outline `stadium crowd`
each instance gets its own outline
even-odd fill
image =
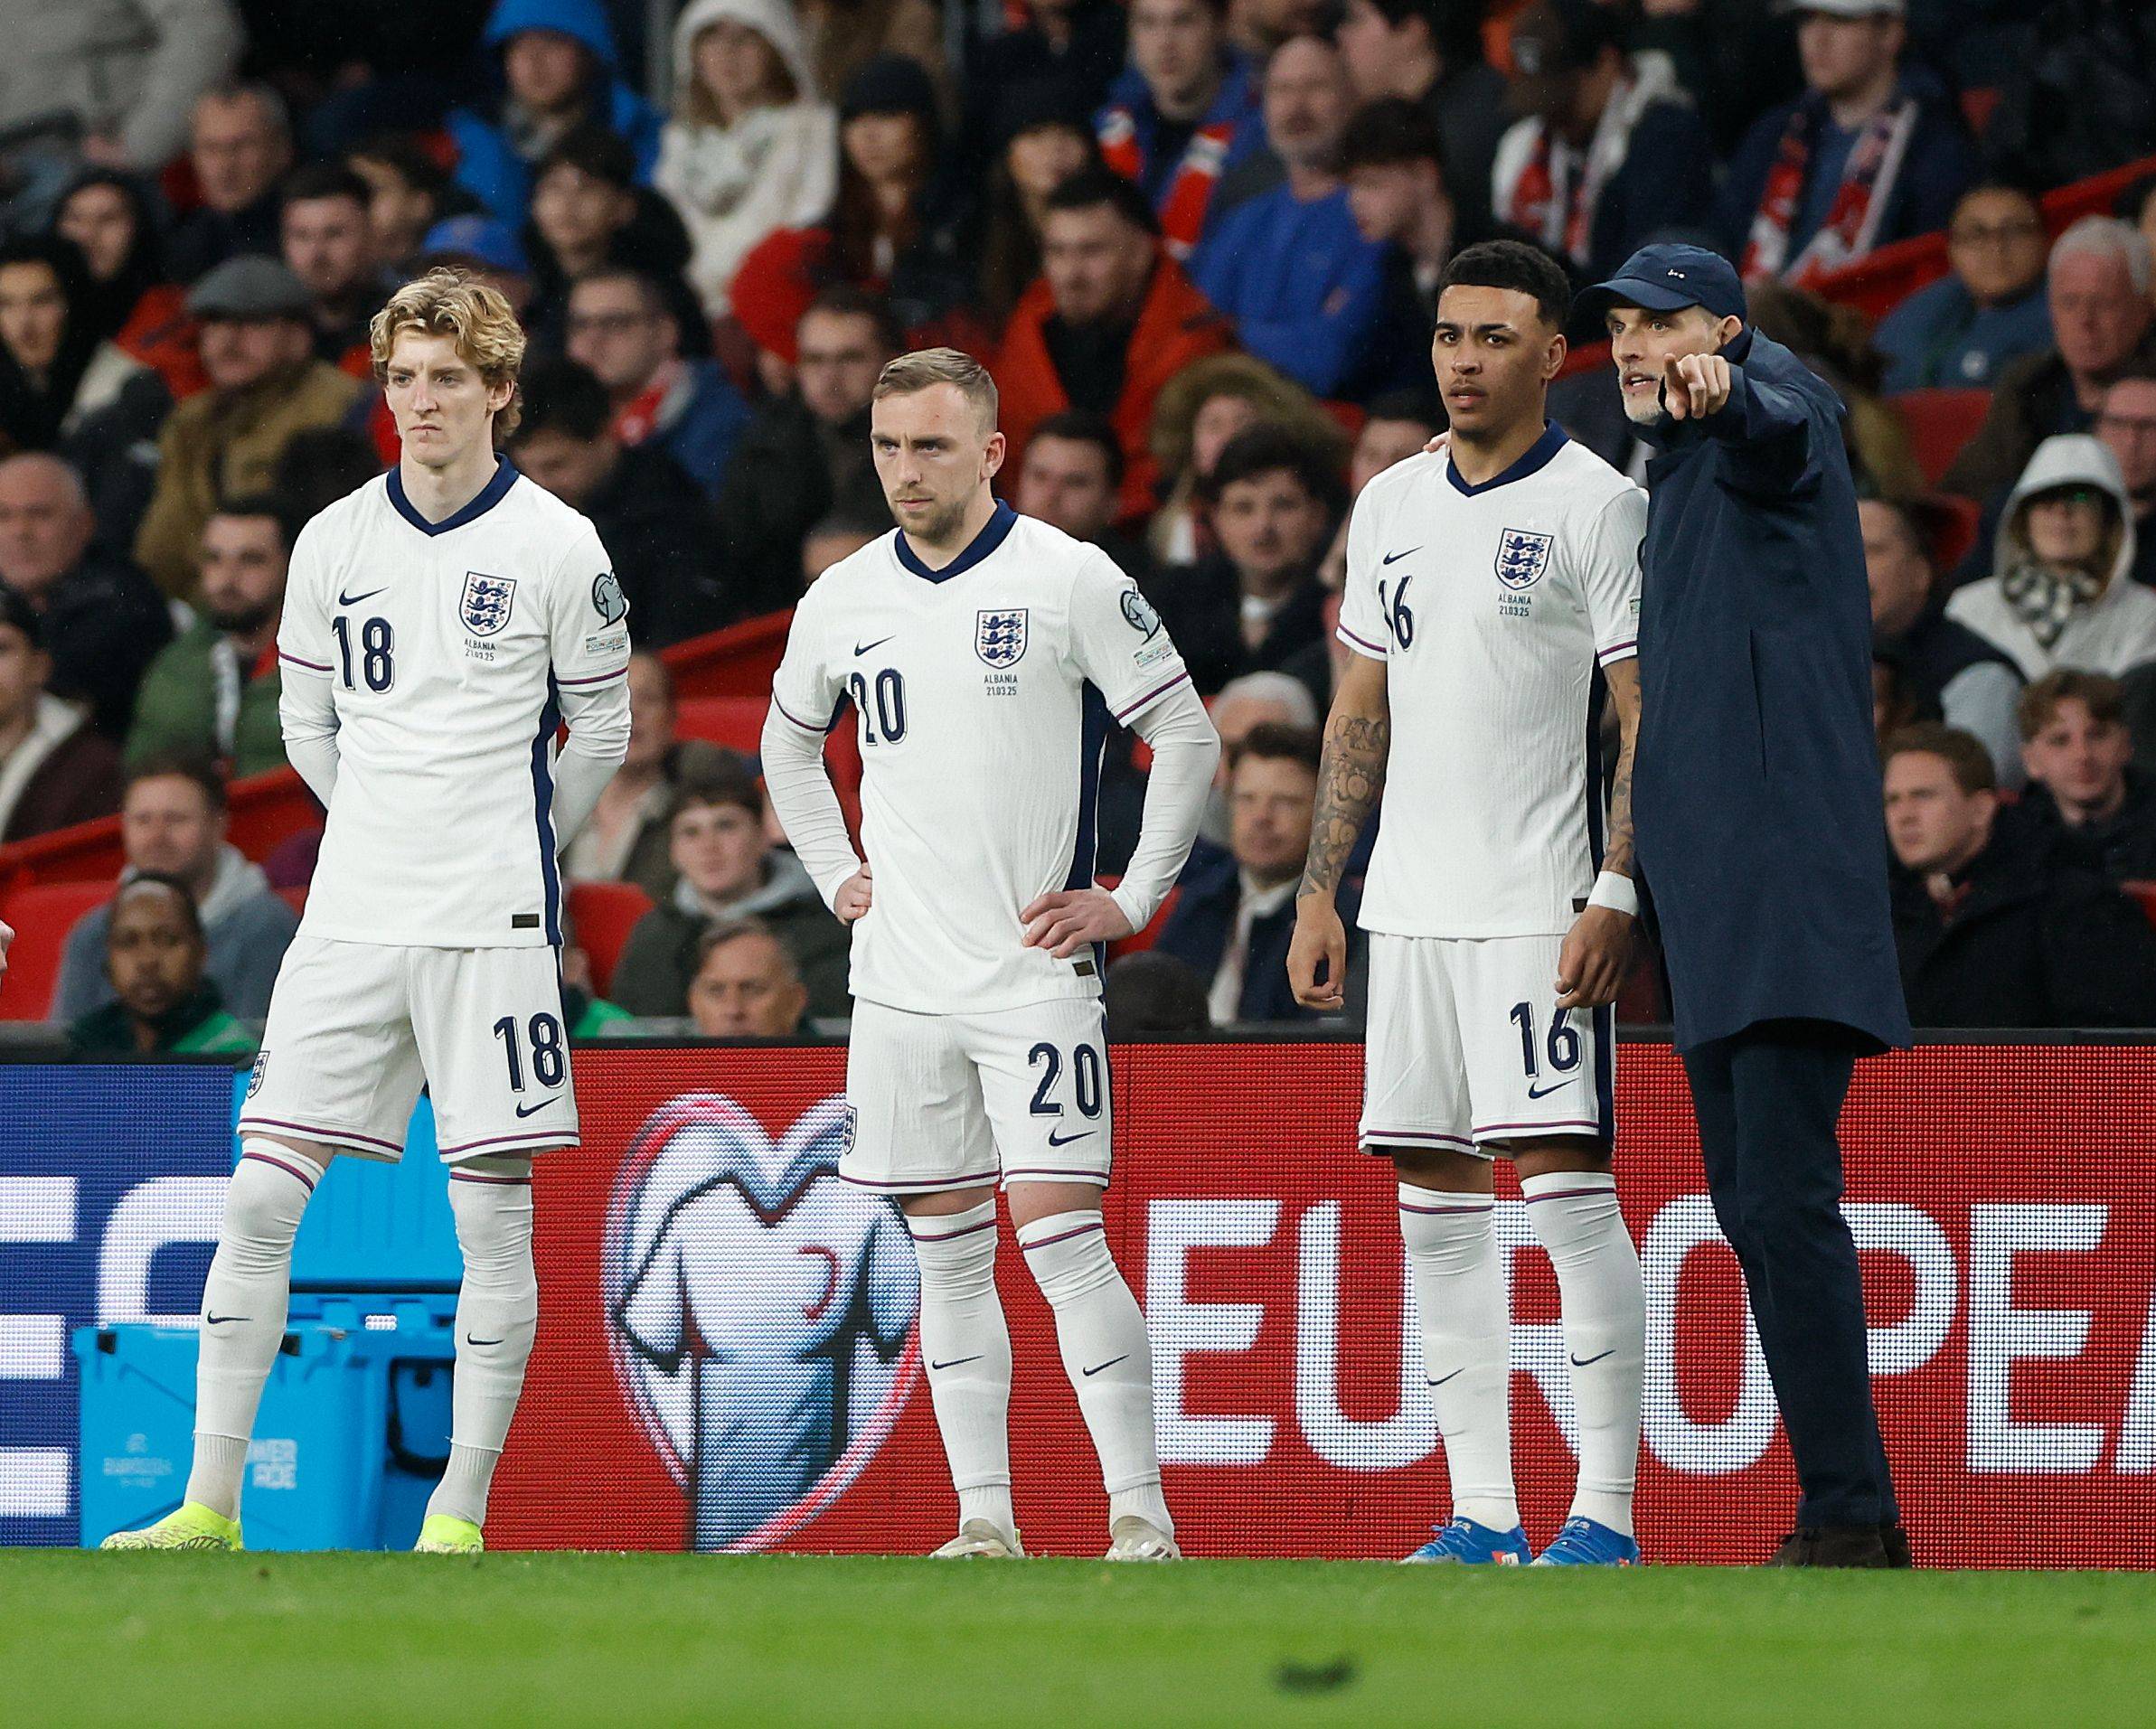
[[[313,855],[306,837],[252,863],[225,841],[225,783],[282,766],[276,642],[287,559],[301,523],[395,458],[366,324],[395,280],[447,261],[500,286],[532,333],[513,460],[595,521],[634,610],[632,756],[566,860],[573,880],[635,883],[652,901],[596,993],[581,954],[567,957],[579,1032],[667,1023],[716,1036],[782,1036],[845,1016],[845,937],[779,838],[749,759],[682,732],[663,649],[769,612],[890,527],[865,436],[877,372],[904,348],[949,343],[987,361],[1001,393],[1011,503],[1111,553],[1167,621],[1229,747],[1204,839],[1153,943],[1110,971],[1111,1019],[1125,1032],[1298,1019],[1283,965],[1333,679],[1346,512],[1365,483],[1445,428],[1427,363],[1437,275],[1460,247],[1498,234],[1534,240],[1586,283],[1656,238],[1709,244],[1740,264],[1756,324],[1799,352],[1844,397],[1873,594],[1875,692],[1904,979],[1920,1025],[2156,1025],[2156,935],[2122,887],[2156,879],[2156,174],[2051,235],[2045,193],[2156,156],[2156,13],[2132,0],[687,0],[666,35],[636,0],[451,0],[424,8],[244,0],[0,1],[14,52],[0,80],[0,841],[119,813],[131,893],[73,929],[51,1012],[92,1048],[212,1048],[261,1012]],[[1566,431],[1636,477],[1645,469],[1607,364],[1581,365],[1551,397]],[[1889,246],[1937,232],[1948,268],[1872,320],[1836,294],[1836,276]],[[1102,869],[1114,872],[1136,835],[1144,753],[1116,734],[1103,783]],[[1944,460],[1919,460],[1923,418],[1950,396],[1965,423]],[[1660,1017],[1650,966],[1624,1006]]]

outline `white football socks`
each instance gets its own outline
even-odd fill
[[[1506,1285],[1494,1232],[1492,1196],[1426,1189],[1404,1181],[1398,1186],[1398,1218],[1419,1311],[1427,1381],[1445,1446],[1455,1513],[1501,1533],[1520,1524],[1511,1471],[1510,1424],[1510,1317]]]
[[[908,1218],[921,1274],[919,1339],[935,1411],[958,1499],[960,1523],[984,1518],[1008,1536],[1017,1535],[1012,1500],[1007,1420],[1012,1377],[1012,1346],[995,1284],[997,1208],[993,1198],[957,1214]]]
[[[484,1524],[489,1489],[520,1395],[536,1326],[538,1292],[532,1254],[532,1206],[529,1160],[501,1159],[452,1171],[447,1186],[464,1269],[457,1314],[450,1462],[428,1504],[427,1513]]]
[[[1141,1517],[1167,1535],[1173,1529],[1162,1490],[1153,1414],[1152,1358],[1144,1316],[1110,1254],[1100,1213],[1071,1211],[1036,1220],[1016,1233],[1031,1274],[1054,1311],[1062,1358],[1098,1455],[1109,1499],[1110,1524],[1125,1516]]]
[[[1529,1226],[1552,1262],[1559,1288],[1561,1317],[1579,1430],[1579,1471],[1571,1511],[1630,1536],[1641,1428],[1645,1323],[1643,1283],[1636,1251],[1619,1208],[1612,1173],[1566,1171],[1522,1179]]]
[[[273,1140],[250,1136],[242,1142],[241,1157],[229,1185],[217,1246],[204,1285],[198,1361],[195,1449],[185,1497],[227,1518],[237,1518],[247,1450],[260,1395],[287,1328],[293,1244],[309,1196],[325,1173],[324,1165]]]

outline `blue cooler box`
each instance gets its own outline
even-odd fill
[[[264,1393],[242,1482],[241,1518],[248,1549],[281,1550],[407,1548],[416,1539],[426,1500],[448,1458],[456,1297],[450,1293],[377,1294],[295,1292],[285,1339]],[[109,1534],[150,1523],[181,1503],[191,1457],[198,1338],[195,1330],[128,1325],[78,1328],[72,1336],[80,1386],[80,1499],[81,1543],[92,1548]]]

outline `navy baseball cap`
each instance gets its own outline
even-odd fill
[[[1613,305],[1633,305],[1657,311],[1671,311],[1699,305],[1715,316],[1746,316],[1746,307],[1742,284],[1733,266],[1718,253],[1690,244],[1664,243],[1646,245],[1636,251],[1613,277],[1581,293],[1575,305],[1578,310],[1597,317]]]

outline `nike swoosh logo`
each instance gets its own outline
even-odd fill
[[[475,1347],[485,1347],[497,1345],[504,1341],[500,1338],[490,1339],[480,1339],[467,1333],[466,1340],[466,1344]]]
[[[1528,1091],[1528,1095],[1530,1100],[1538,1100],[1572,1084],[1577,1079],[1577,1076],[1572,1076],[1564,1080],[1539,1088],[1530,1085]]]
[[[386,591],[386,587],[381,587],[355,596],[340,592],[338,601],[340,606],[348,606],[356,605]]]
[[[1067,1136],[1059,1136],[1052,1131],[1048,1138],[1048,1144],[1051,1147],[1059,1147],[1089,1136],[1093,1131],[1084,1131]]]
[[[1433,1387],[1442,1386],[1458,1375],[1464,1372],[1464,1366],[1460,1369],[1456,1369],[1445,1377],[1428,1380],[1427,1384]]]
[[[1401,551],[1386,554],[1382,559],[1381,563],[1386,566],[1422,550],[1420,544]]]
[[[857,645],[854,651],[856,657],[864,654],[893,639],[892,634],[864,644]]]
[[[212,1326],[231,1322],[250,1320],[251,1317],[226,1316],[218,1316],[212,1314],[205,1317],[205,1324]]]
[[[558,1102],[560,1095],[555,1095],[532,1105],[519,1105],[515,1107],[515,1115],[520,1119],[529,1117]]]
[[[1609,1358],[1615,1354],[1614,1348],[1592,1358],[1581,1359],[1575,1354],[1568,1358],[1574,1367],[1587,1367]]]
[[[977,1354],[965,1358],[943,1361],[931,1361],[931,1371],[939,1371],[979,1360],[985,1354]]]
[[[1126,1359],[1129,1354],[1125,1353],[1097,1366],[1082,1368],[1082,1374],[1086,1377],[1090,1377]]]

